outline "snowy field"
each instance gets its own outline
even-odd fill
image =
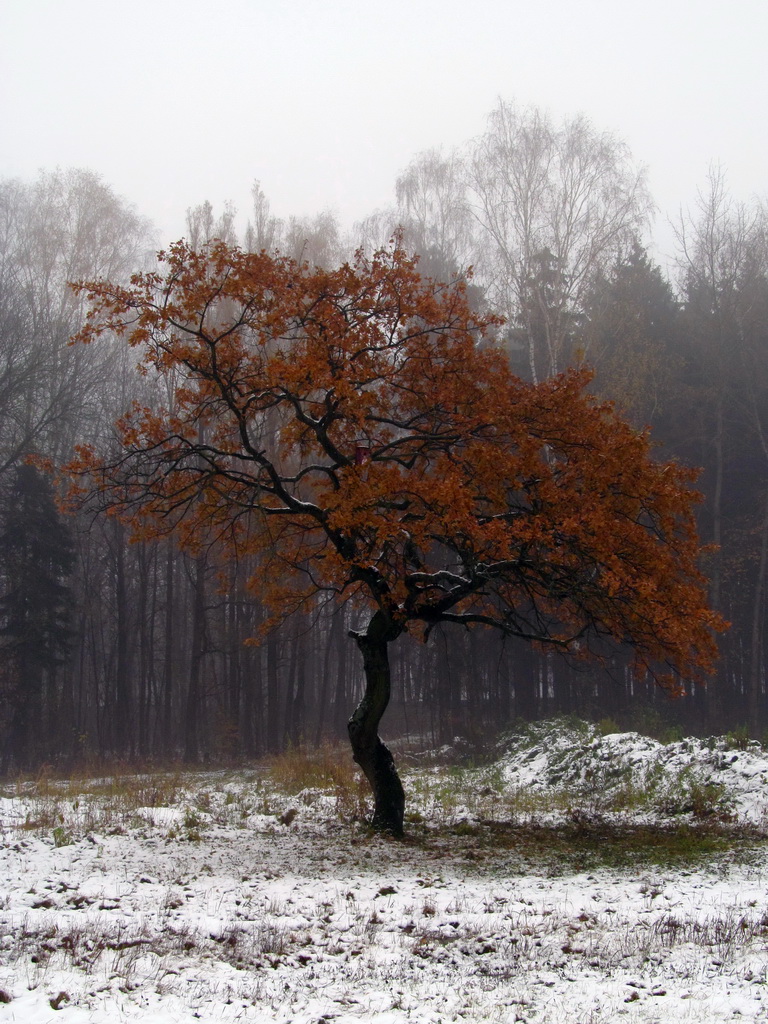
[[[305,761],[295,755],[258,770],[59,781],[0,786],[0,1022],[87,1024],[253,1021],[310,1024],[481,1022],[571,1023],[768,1021],[768,755],[758,745],[692,740],[664,746],[634,734],[602,736],[591,728],[552,722],[506,743],[495,762],[480,768],[453,767],[424,756],[404,772],[408,799],[408,838],[400,843],[371,835],[359,819],[364,795],[342,750]]]

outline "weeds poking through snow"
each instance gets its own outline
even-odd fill
[[[0,986],[17,1021],[48,1022],[60,992],[59,1014],[86,1013],[95,1024],[111,1022],[119,1005],[157,1020],[275,1021],[347,1019],[357,1021],[520,1021],[556,1024],[658,1021],[688,1015],[688,1021],[719,1021],[719,1003],[740,1008],[742,1021],[768,1019],[765,949],[768,944],[768,902],[765,897],[766,843],[758,801],[768,767],[759,750],[688,741],[668,745],[554,724],[511,742],[495,764],[472,768],[416,766],[404,773],[412,805],[408,839],[395,845],[365,831],[364,795],[346,752],[304,756],[297,750],[259,770],[63,781],[46,777],[8,787],[0,797],[0,873],[7,883],[0,897]]]

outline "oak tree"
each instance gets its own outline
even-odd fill
[[[396,239],[390,247],[328,271],[265,252],[246,253],[217,241],[196,251],[181,241],[160,254],[159,271],[135,276],[128,288],[101,281],[77,285],[92,301],[81,342],[114,332],[135,347],[147,374],[175,383],[172,408],[133,406],[119,423],[120,448],[116,455],[82,447],[70,467],[76,493],[94,495],[141,538],[173,533],[192,553],[215,541],[224,552],[259,555],[260,569],[251,582],[279,616],[323,591],[357,603],[362,620],[352,635],[362,655],[366,686],[348,726],[353,753],[374,793],[373,826],[399,835],[403,829],[404,793],[390,752],[377,733],[390,696],[389,645],[407,632],[426,640],[436,624],[493,628],[575,657],[602,656],[616,643],[632,654],[634,667],[674,691],[683,679],[704,677],[713,666],[718,618],[708,610],[699,572],[690,470],[653,460],[649,439],[585,392],[589,373],[577,370],[534,384],[515,378],[493,337],[499,321],[472,313],[462,284],[442,285],[425,279]]]

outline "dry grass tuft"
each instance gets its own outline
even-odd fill
[[[308,789],[316,789],[326,791],[357,790],[360,779],[360,773],[351,759],[349,748],[340,744],[326,743],[317,748],[295,747],[272,757],[266,762],[270,780],[288,795],[294,795]]]

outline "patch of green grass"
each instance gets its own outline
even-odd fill
[[[732,816],[730,799],[726,787],[721,783],[706,780],[691,766],[681,770],[675,775],[662,777],[650,795],[650,800],[653,807],[658,813],[669,816],[690,814],[697,819],[713,819],[729,820]]]
[[[62,824],[53,828],[52,833],[55,848],[58,848],[72,844],[75,840],[73,834],[66,828]]]
[[[487,822],[468,829],[453,825],[410,828],[409,841],[431,853],[442,851],[442,855],[460,859],[508,862],[510,856],[520,860],[521,870],[533,870],[554,874],[610,868],[621,870],[649,867],[670,868],[709,866],[715,861],[740,863],[764,858],[768,847],[768,835],[756,827],[730,825],[726,823],[626,824],[574,815],[570,821],[555,824],[536,822],[521,824]]]
[[[749,727],[746,725],[741,725],[727,733],[724,738],[725,744],[725,749],[747,750],[755,741],[751,739]]]
[[[603,717],[597,724],[597,729],[601,736],[604,736],[619,733],[623,731],[615,720],[610,717]]]

